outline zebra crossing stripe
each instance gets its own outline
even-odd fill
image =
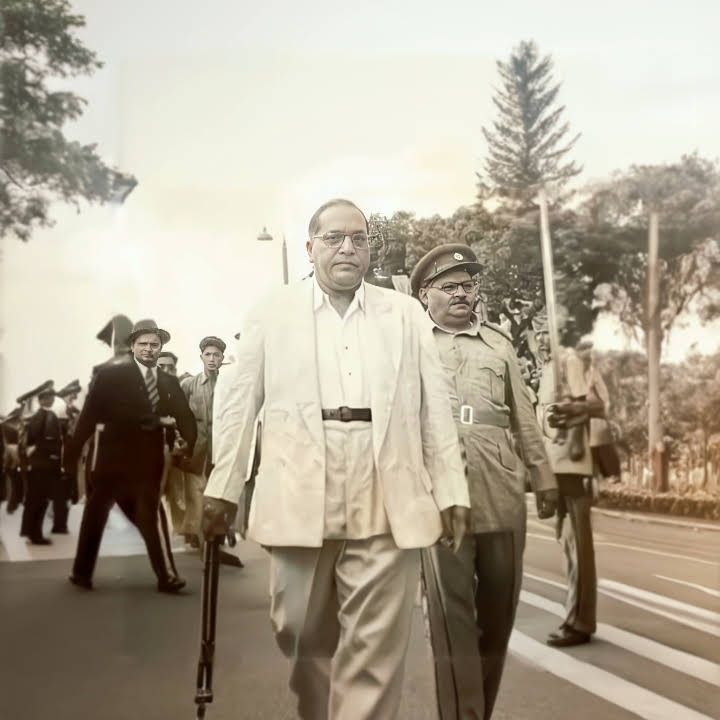
[[[616,646],[682,673],[718,687],[720,687],[720,665],[688,653],[670,647],[650,639],[604,623],[598,623],[596,636]],[[522,590],[521,601],[562,618],[567,614],[562,605],[537,594]]]
[[[710,717],[595,666],[577,659],[570,654],[557,650],[537,641],[521,632],[514,630],[510,642],[510,649],[516,655],[543,668],[549,672],[602,699],[635,714],[644,720],[711,720]]]

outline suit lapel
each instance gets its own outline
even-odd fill
[[[287,325],[284,332],[279,335],[284,348],[279,348],[281,357],[287,358],[286,362],[281,363],[279,371],[284,373],[291,372],[288,387],[294,388],[297,406],[314,440],[319,446],[324,447],[325,439],[320,409],[321,405],[318,371],[315,317],[313,305],[313,298],[314,281],[310,279],[300,283],[294,288],[289,307],[294,310],[284,315]],[[287,341],[292,337],[292,342]],[[287,357],[290,352],[292,357]]]
[[[371,394],[371,406],[373,418],[373,443],[377,454],[384,441],[397,386],[403,339],[402,314],[393,310],[392,303],[374,286],[366,284],[367,338],[368,342],[364,352]]]

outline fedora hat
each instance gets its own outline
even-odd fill
[[[135,323],[132,330],[128,336],[127,340],[128,344],[132,344],[140,335],[151,333],[158,335],[163,346],[171,340],[170,334],[165,330],[159,328],[154,320],[150,319],[142,319]]]

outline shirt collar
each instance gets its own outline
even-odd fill
[[[154,377],[157,378],[157,366],[150,368],[148,366],[144,365],[140,362],[133,356],[133,359],[140,370],[144,379],[148,369],[152,370]]]
[[[329,303],[329,297],[321,288],[317,281],[316,275],[313,275],[313,310],[316,312],[322,307],[324,303]],[[363,280],[355,292],[353,303],[356,301],[359,308],[364,312],[365,306],[365,282]]]
[[[480,324],[478,316],[474,314],[474,321],[472,325],[465,329],[457,331],[449,331],[439,325],[432,317],[428,311],[427,315],[433,326],[433,330],[443,332],[450,335],[467,335],[473,337],[480,335]]]

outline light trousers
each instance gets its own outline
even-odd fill
[[[304,720],[391,720],[396,717],[400,701],[413,610],[420,574],[420,550],[400,550],[390,534],[360,540],[325,540],[321,548],[273,547],[271,551],[270,589],[271,597],[271,619],[278,645],[291,662],[290,688],[297,695],[299,716]]]

